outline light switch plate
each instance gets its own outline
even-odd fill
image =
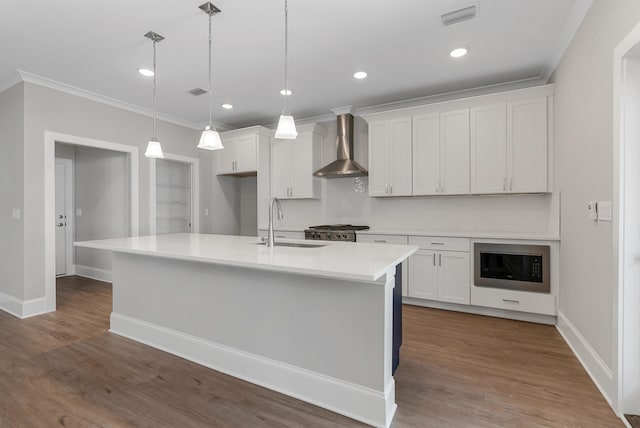
[[[606,201],[602,202],[598,202],[597,205],[598,220],[603,221],[608,221],[608,222],[612,221],[612,202],[610,201]]]
[[[82,209],[76,209],[76,215],[77,217],[81,217],[82,215]]]
[[[21,218],[21,210],[18,208],[14,208],[13,210],[12,208],[11,218],[14,220],[20,220]]]

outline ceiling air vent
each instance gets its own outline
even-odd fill
[[[208,91],[204,89],[200,88],[195,88],[186,92],[190,93],[189,94],[196,96],[200,96],[205,94],[209,92]]]
[[[453,11],[442,15],[441,20],[443,25],[446,26],[458,23],[467,20],[472,19],[476,17],[476,7],[477,6],[473,5],[468,7]]]

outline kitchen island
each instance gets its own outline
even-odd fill
[[[418,249],[412,246],[333,242],[286,241],[290,246],[266,247],[255,238],[200,234],[173,234],[80,242],[75,246],[113,251],[113,304],[110,331],[250,382],[284,393],[375,426],[388,427],[395,412],[395,386],[392,374],[393,296],[396,267]]]

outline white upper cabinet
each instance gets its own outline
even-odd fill
[[[548,188],[548,146],[547,101],[546,97],[529,100],[507,103],[507,154],[509,185],[509,191],[518,193],[535,192],[546,192]]]
[[[226,132],[221,134],[224,149],[217,150],[214,155],[216,159],[216,175],[255,175],[257,172],[258,140],[260,133],[259,127],[254,127],[235,131]]]
[[[369,196],[410,196],[412,192],[412,121],[410,116],[396,119],[370,122],[369,127]]]
[[[304,199],[319,197],[319,178],[313,176],[313,172],[320,168],[320,152],[324,137],[319,126],[313,124],[298,127],[298,137],[294,140],[273,139],[271,145],[271,195],[283,199]]]
[[[479,194],[484,193],[531,193],[548,191],[548,144],[547,101],[545,97],[480,107],[471,109],[471,192]]]
[[[500,193],[506,191],[507,170],[506,115],[506,103],[501,103],[493,105],[471,108],[471,189],[471,193]]]
[[[364,116],[369,125],[369,196],[408,196],[519,193],[541,193],[551,191],[553,182],[549,173],[552,150],[552,131],[549,126],[553,100],[553,85],[537,87],[480,96],[391,111],[374,113]]]

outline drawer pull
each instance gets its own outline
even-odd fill
[[[445,245],[445,243],[435,242],[431,242],[431,245]]]
[[[520,303],[519,300],[507,299],[503,299],[502,298],[503,302],[510,303],[514,303],[518,304]]]
[[[388,241],[384,240],[379,240],[377,239],[373,241],[376,243],[385,243]]]
[[[286,236],[284,235],[276,235],[277,238],[286,238]]]

